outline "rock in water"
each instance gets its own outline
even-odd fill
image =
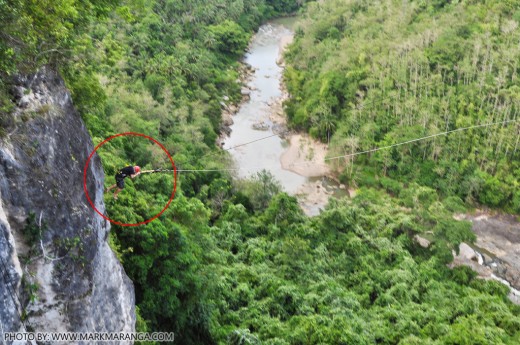
[[[459,245],[459,253],[458,257],[464,260],[471,260],[476,262],[478,261],[478,257],[474,249],[472,248],[467,244],[463,242]]]
[[[86,128],[73,106],[70,95],[59,75],[45,68],[35,75],[17,78],[15,97],[18,105],[8,117],[4,128],[5,136],[0,143],[0,250],[2,272],[8,271],[0,276],[0,320],[4,332],[21,330],[20,315],[27,314],[26,325],[36,332],[70,331],[77,332],[104,332],[135,331],[135,301],[133,285],[106,241],[111,226],[88,205],[83,188],[83,170],[87,159],[94,146]],[[104,212],[103,191],[104,174],[99,157],[94,154],[88,169],[87,189],[92,200],[100,212]],[[30,214],[33,214],[32,231],[42,224],[42,244],[48,258],[43,257],[39,240],[32,243],[24,232]],[[14,292],[20,298],[11,298]]]
[[[262,121],[263,122],[254,123],[252,126],[253,129],[261,131],[267,131],[269,129],[269,125],[266,123]]]

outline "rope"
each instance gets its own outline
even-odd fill
[[[278,134],[274,134],[272,135],[271,135],[254,140],[228,148],[223,150],[224,151],[226,151],[237,148],[238,147],[245,146],[255,142],[261,141],[272,137],[278,136]]]
[[[232,168],[228,169],[175,169],[177,170],[169,169],[158,169],[146,171],[143,171],[142,174],[147,173],[167,172],[174,172],[172,171],[181,172],[208,172],[227,171],[234,171],[242,169],[240,168]]]
[[[324,161],[327,161],[341,158],[345,158],[378,151],[399,146],[432,138],[457,132],[475,128],[487,127],[499,124],[506,124],[520,121],[517,119],[478,125],[460,128],[431,135],[406,141],[386,146],[339,156],[325,158]],[[236,168],[234,169],[178,169],[177,172],[208,172],[231,171],[237,171],[244,168]],[[376,102],[391,99],[396,97],[399,95],[392,95],[394,96],[381,97],[374,99],[367,103],[356,106],[355,110],[364,110],[367,106],[376,104]],[[271,138],[279,135],[277,134],[273,134],[268,136],[257,139],[222,150],[227,151]],[[312,161],[304,161],[306,162],[292,163],[290,166],[314,164],[324,165],[320,162]],[[213,153],[209,153],[200,157],[199,160],[206,157],[218,154],[221,152],[215,152]],[[423,84],[418,87],[432,86],[438,82],[434,82]],[[162,169],[158,171],[174,171],[172,170],[168,170]],[[157,171],[149,171],[152,172],[159,172]]]
[[[399,146],[432,138],[444,135],[447,135],[456,132],[463,131],[476,128],[487,127],[495,125],[512,123],[520,121],[520,119],[513,119],[499,122],[483,124],[460,128],[453,130],[442,132],[435,134],[398,143],[386,146],[363,151],[356,152],[350,154],[337,156],[324,159],[325,161],[342,158],[350,157],[359,155],[378,151]]]
[[[235,149],[239,147],[244,146],[251,144],[255,142],[262,141],[279,135],[273,134],[268,136],[257,139],[247,142],[240,144],[224,149],[220,150],[216,152],[210,152],[203,155],[196,159],[200,161],[201,159],[209,157],[220,154],[224,151],[229,151],[233,149]],[[194,160],[190,160],[185,164],[194,163]],[[179,171],[183,171],[181,170],[176,170]],[[183,170],[186,171],[188,170]]]
[[[226,171],[237,171],[241,169],[242,168],[234,168],[232,169],[181,169],[176,171],[179,172],[209,172]]]
[[[386,146],[376,148],[368,150],[360,151],[350,154],[337,156],[333,157],[325,158],[324,161],[335,160],[333,159],[345,158],[365,154],[404,145],[440,136],[447,135],[455,132],[459,132],[477,128],[488,127],[496,125],[514,123],[520,121],[520,119],[512,119],[508,120],[497,122],[464,127],[448,131],[438,133],[402,142]],[[225,169],[180,169],[176,172],[206,172],[229,171],[237,171],[246,168],[242,167],[243,168]],[[305,165],[312,164],[312,163],[317,164],[324,165],[320,162],[314,161],[304,161],[306,162],[294,163],[289,166]],[[243,146],[256,141],[263,140],[264,138],[249,142],[238,146]],[[174,171],[172,170],[168,170],[162,169],[159,171]]]
[[[375,105],[379,101],[383,101],[387,100],[392,99],[400,95],[392,95],[394,96],[379,97],[372,100],[366,103],[356,105],[355,110],[363,110],[369,105]],[[248,145],[252,143],[265,140],[279,135],[277,134],[273,134],[268,136],[257,139],[228,148],[221,151],[228,151],[239,147]],[[218,154],[221,152],[214,152],[212,153],[208,153],[198,158],[199,160],[206,157]],[[422,87],[432,86],[438,82],[433,81],[432,82],[423,84]],[[194,171],[199,171],[198,169]],[[179,171],[181,170],[176,170]],[[190,170],[185,170],[188,171]]]

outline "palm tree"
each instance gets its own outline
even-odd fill
[[[313,113],[317,119],[318,124],[320,129],[320,132],[325,131],[327,138],[327,144],[330,144],[330,138],[336,125],[332,113],[331,107],[323,104],[320,104]]]

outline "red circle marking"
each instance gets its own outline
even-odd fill
[[[106,139],[95,147],[93,151],[90,154],[87,160],[84,168],[83,181],[83,185],[86,196],[88,201],[93,209],[102,217],[112,223],[122,226],[137,226],[146,224],[152,221],[160,216],[169,206],[173,199],[175,195],[176,189],[177,171],[173,160],[171,156],[164,146],[159,142],[153,138],[149,136],[140,133],[130,132],[126,132],[111,136]],[[171,163],[174,172],[173,177],[173,189],[170,197],[164,208],[156,215],[153,217],[144,221],[137,223],[123,223],[113,220],[102,213],[98,210],[92,201],[89,195],[87,188],[87,171],[90,161],[92,157],[100,147],[109,141],[115,138],[122,136],[138,136],[146,138],[152,141],[160,147],[167,155]]]

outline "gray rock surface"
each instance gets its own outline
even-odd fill
[[[418,235],[416,235],[415,234],[414,239],[420,246],[424,248],[428,248],[429,247],[431,242],[429,240]],[[341,189],[341,186],[340,187]]]
[[[135,301],[133,285],[106,241],[111,226],[88,205],[83,188],[83,170],[87,159],[93,148],[93,143],[81,119],[73,107],[70,95],[59,76],[48,69],[43,69],[35,75],[18,78],[13,93],[18,105],[4,122],[5,136],[0,142],[0,333],[26,329],[42,332],[62,331],[85,332],[101,331],[106,332],[135,331]],[[87,187],[90,197],[100,212],[104,212],[103,187],[104,175],[99,157],[94,154],[87,171]],[[33,228],[42,233],[42,240],[30,244],[25,230],[30,213],[34,214]],[[26,315],[25,326],[20,323],[20,315]]]
[[[477,235],[477,240],[474,246],[483,258],[483,265],[479,265],[474,258],[462,258],[463,244],[461,244],[461,255],[454,260],[454,265],[461,264],[468,265],[478,272],[481,277],[497,279],[507,283],[513,290],[511,298],[516,304],[520,303],[519,296],[516,295],[520,288],[520,225],[515,216],[509,215],[492,215],[485,212],[479,211],[473,215],[457,215],[456,219],[465,219],[471,221],[473,232]],[[470,249],[473,253],[477,254],[471,247]],[[470,251],[465,251],[467,255]]]
[[[497,266],[494,270],[496,275],[508,281],[515,289],[520,290],[520,223],[516,220],[514,216],[502,215],[491,216],[486,214],[478,214],[467,218],[472,222],[472,229],[477,236],[476,246],[485,251],[496,258]]]

